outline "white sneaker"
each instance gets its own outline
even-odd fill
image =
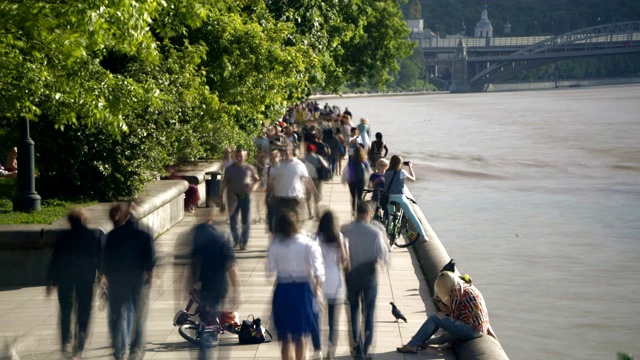
[[[323,356],[321,351],[314,351],[314,353],[312,357],[310,358],[313,360],[323,360]]]

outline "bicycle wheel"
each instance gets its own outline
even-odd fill
[[[200,332],[200,325],[194,324],[186,324],[179,327],[178,331],[181,336],[190,343],[197,346],[214,347],[218,345],[219,341],[218,333],[215,331],[208,331]]]
[[[399,242],[400,236],[393,240],[395,246],[399,248],[406,248],[411,246],[416,243],[420,236],[414,236],[417,234],[408,229],[408,221],[407,217],[403,215],[400,222],[399,227],[399,232],[406,236],[401,236],[404,238],[404,242]]]

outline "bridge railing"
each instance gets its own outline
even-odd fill
[[[529,37],[510,37],[490,38],[489,46],[502,46],[506,47],[513,46],[529,46],[549,38],[551,36],[533,36]],[[459,39],[453,38],[447,39],[433,38],[428,41],[423,42],[423,48],[456,48],[459,42]],[[468,47],[487,47],[486,38],[464,38],[465,45]]]

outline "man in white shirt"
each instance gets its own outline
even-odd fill
[[[276,216],[284,211],[291,211],[299,218],[298,208],[305,198],[306,191],[313,186],[305,165],[303,162],[293,156],[292,144],[288,143],[282,153],[282,158],[277,168],[271,170],[271,174],[268,181],[268,191],[272,192],[275,198]]]
[[[345,237],[349,239],[350,257],[351,270],[345,274],[345,280],[347,287],[347,295],[351,311],[351,330],[355,344],[352,355],[356,358],[368,358],[368,352],[373,339],[375,305],[377,296],[377,276],[376,271],[378,261],[387,266],[389,259],[389,249],[388,242],[381,227],[371,224],[375,210],[375,206],[371,200],[358,203],[356,219],[351,223],[343,226],[341,231]],[[364,340],[359,328],[360,321],[359,317],[361,300],[365,319],[364,334]]]

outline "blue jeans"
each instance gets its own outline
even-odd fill
[[[117,322],[119,321],[123,321],[122,327],[118,335],[125,349],[129,347],[131,333],[133,325],[134,307],[132,301],[125,305],[125,308],[120,310],[126,312],[118,317],[116,314],[116,310],[109,310],[109,330],[112,340],[116,334]]]
[[[372,343],[373,338],[375,305],[377,296],[377,284],[371,284],[371,285],[363,287],[357,291],[348,290],[348,299],[350,306],[351,327],[353,339],[355,344],[355,352],[361,354],[366,355]],[[360,321],[359,317],[360,309],[360,299],[362,299],[363,313],[365,323],[364,328],[364,342],[360,329]]]
[[[111,331],[115,359],[123,359],[128,345],[130,346],[131,354],[129,359],[141,359],[144,357],[146,312],[148,295],[146,289],[144,289],[142,276],[136,275],[127,276],[123,274],[116,276],[108,276],[109,290],[110,321],[113,327]],[[128,317],[132,315],[132,320],[130,324]]]
[[[409,342],[409,345],[415,348],[429,339],[441,328],[451,334],[458,339],[465,340],[469,340],[483,336],[479,333],[471,326],[461,321],[447,316],[441,318],[432,313]]]
[[[242,246],[246,246],[249,237],[250,219],[250,197],[245,198],[237,198],[237,205],[233,212],[230,216],[230,228],[233,240],[235,244]],[[240,235],[238,232],[238,217],[241,212],[242,219],[242,230]]]
[[[427,238],[426,234],[423,227],[421,223],[415,214],[407,197],[403,194],[389,194],[389,203],[387,206],[388,214],[392,214],[395,210],[395,206],[391,202],[397,202],[401,206],[405,213],[408,218],[417,230],[420,235],[425,239]]]

